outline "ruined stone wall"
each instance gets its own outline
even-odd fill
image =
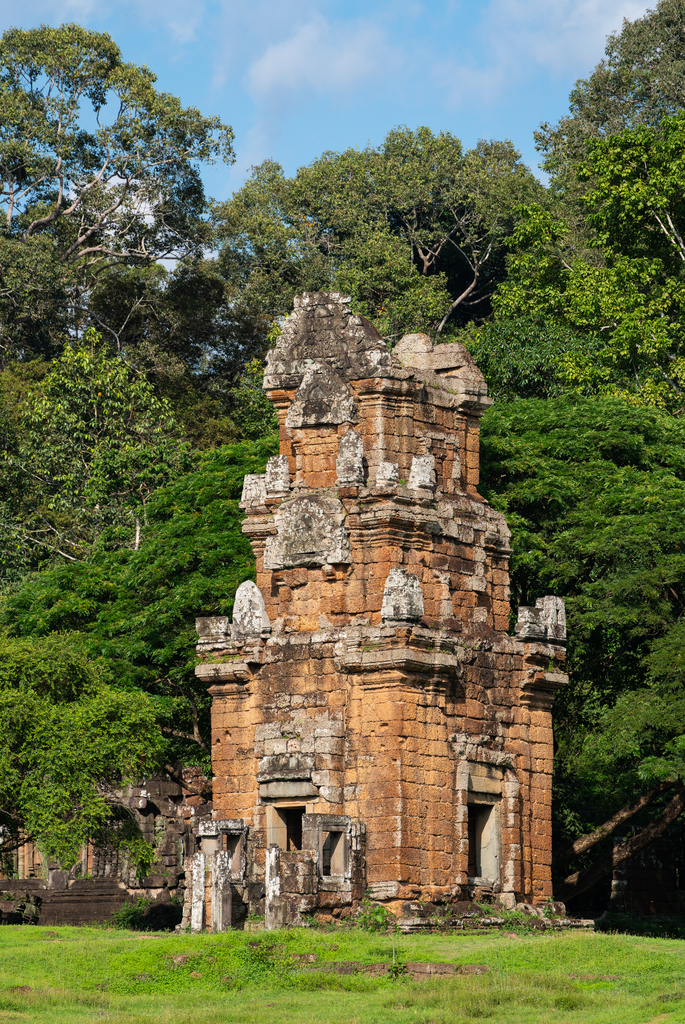
[[[185,768],[182,775],[187,788],[162,776],[141,780],[125,789],[108,793],[112,803],[128,809],[133,815],[146,839],[156,855],[147,875],[139,877],[123,850],[100,848],[91,844],[83,848],[80,860],[73,865],[64,867],[47,859],[32,842],[27,842],[17,850],[4,873],[0,868],[0,888],[23,893],[29,890],[39,892],[42,901],[39,920],[45,924],[105,922],[126,900],[141,897],[164,902],[171,898],[184,901],[186,893],[186,874],[190,880],[192,872],[192,859],[197,850],[199,830],[204,822],[211,819],[212,803],[207,797],[211,787],[198,768]]]
[[[355,902],[366,886],[378,899],[449,899],[488,888],[511,904],[551,897],[551,703],[563,683],[564,604],[546,597],[533,609],[522,609],[516,638],[509,637],[509,532],[504,519],[478,493],[479,417],[490,403],[482,377],[468,352],[457,344],[433,346],[423,334],[405,337],[391,354],[368,321],[351,313],[344,296],[315,293],[297,299],[276,349],[269,356],[264,385],[280,416],[280,455],[270,460],[265,475],[244,478],[245,530],[256,552],[256,581],[238,589],[233,619],[199,619],[198,676],[212,685],[215,819],[241,822],[245,830],[245,877],[232,896],[284,923],[318,907]],[[294,812],[304,820],[300,849],[288,848],[299,841]]]

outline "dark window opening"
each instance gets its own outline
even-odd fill
[[[329,832],[322,835],[321,857],[322,861],[321,872],[323,876],[343,876],[345,872],[346,835],[342,832]]]
[[[285,808],[280,811],[281,816],[284,821],[286,830],[286,841],[285,848],[287,851],[302,850],[302,817],[306,810],[303,806],[294,808]]]
[[[479,867],[477,853],[478,840],[477,839],[476,816],[476,807],[473,805],[469,805],[468,810],[468,877],[479,877]]]
[[[227,852],[233,857],[237,849],[241,836],[237,834],[222,832],[221,837],[221,849],[226,852]]]
[[[498,819],[495,806],[471,803],[468,807],[468,876],[472,878],[484,877],[496,881],[499,877],[499,865],[500,853],[499,848]]]

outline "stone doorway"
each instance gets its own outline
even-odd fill
[[[495,803],[482,803],[468,802],[468,837],[469,851],[468,870],[469,882],[481,879],[494,883],[500,882],[501,845],[499,819],[499,801]]]

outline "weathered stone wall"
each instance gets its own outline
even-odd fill
[[[33,843],[27,842],[15,852],[10,873],[0,871],[0,889],[22,894],[28,891],[37,891],[41,897],[39,923],[51,925],[104,922],[129,899],[141,896],[163,903],[173,897],[180,901],[186,899],[186,871],[191,878],[193,857],[199,844],[199,833],[203,823],[211,819],[212,803],[201,792],[209,790],[208,781],[197,768],[183,769],[183,780],[188,788],[161,776],[149,778],[109,795],[113,803],[126,808],[133,814],[144,836],[156,852],[148,875],[139,877],[122,850],[97,848],[91,844],[83,849],[80,861],[66,869],[47,860]]]
[[[214,817],[241,822],[245,830],[245,880],[238,898],[273,921],[296,921],[302,913],[356,902],[367,886],[379,900],[445,899],[489,889],[510,903],[551,897],[551,702],[563,683],[564,603],[549,597],[522,611],[516,639],[509,636],[509,532],[505,521],[478,493],[479,417],[490,403],[482,376],[462,345],[434,345],[423,335],[408,336],[390,353],[370,323],[351,313],[344,296],[317,293],[300,297],[267,366],[264,385],[280,416],[280,455],[270,460],[266,475],[246,477],[243,498],[245,525],[257,558],[257,584],[244,584],[237,593],[233,625],[221,618],[198,620],[198,676],[212,686],[213,714]],[[345,869],[337,876],[329,865],[344,849]]]

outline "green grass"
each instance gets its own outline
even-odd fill
[[[265,934],[188,935],[139,933],[90,928],[0,927],[0,1023],[31,1021],[59,1024],[107,1021],[116,1024],[276,1024],[390,1024],[468,1024],[487,1021],[501,1024],[685,1024],[685,941],[572,931],[511,937],[487,933],[398,936],[396,940],[398,960],[490,965],[488,974],[416,982],[301,971],[297,955],[318,954],[317,967],[331,961],[388,962],[393,954],[389,937],[352,930],[298,930]]]

